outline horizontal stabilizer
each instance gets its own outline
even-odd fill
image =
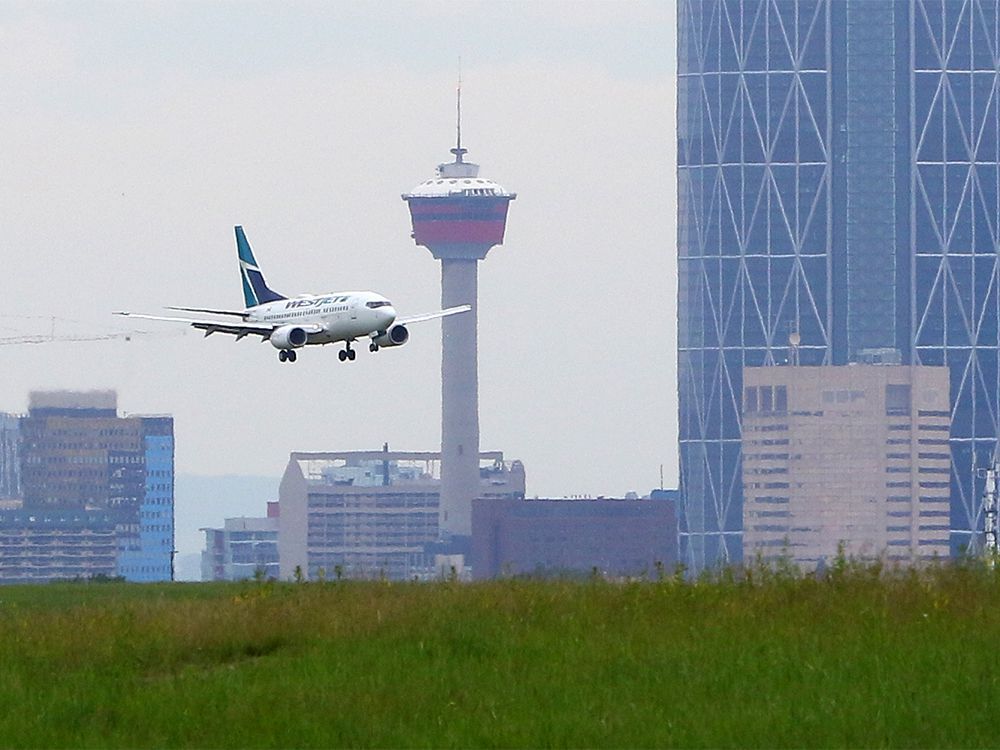
[[[166,306],[166,309],[187,312],[193,312],[220,315],[240,317],[244,319],[248,317],[249,313],[245,310],[241,311],[207,308],[202,308],[175,306]]]

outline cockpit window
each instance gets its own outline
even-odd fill
[[[380,300],[378,301],[370,301],[366,303],[366,306],[371,309],[389,306],[392,304],[387,300]]]

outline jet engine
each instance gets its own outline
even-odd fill
[[[389,347],[400,346],[406,343],[410,337],[407,329],[403,324],[398,324],[392,326],[384,332],[373,338],[373,343],[380,347]]]
[[[270,342],[276,349],[285,350],[302,347],[307,343],[308,335],[305,330],[296,326],[288,325],[277,328],[273,331],[270,337]]]

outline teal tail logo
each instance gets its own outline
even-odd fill
[[[287,299],[269,288],[257,263],[242,227],[236,226],[235,231],[242,283],[246,307],[251,308],[265,303]]]

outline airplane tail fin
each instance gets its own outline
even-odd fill
[[[275,292],[267,286],[265,279],[256,262],[242,226],[236,226],[235,231],[242,283],[246,306],[248,308],[269,302],[286,299],[287,298]]]

